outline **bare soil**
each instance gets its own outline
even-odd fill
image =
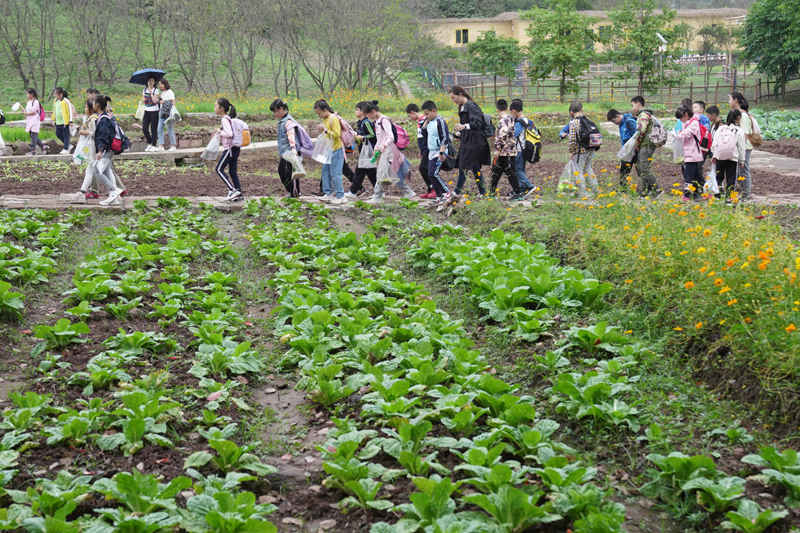
[[[758,150],[764,151],[789,157],[800,159],[800,139],[787,139],[783,140],[764,141],[762,145]],[[800,167],[800,162],[798,162],[798,163]]]

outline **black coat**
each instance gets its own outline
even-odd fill
[[[470,170],[477,166],[487,165],[491,165],[491,154],[489,145],[486,137],[484,134],[484,120],[483,113],[478,104],[469,99],[459,112],[460,124],[469,124],[469,129],[460,131],[460,147],[458,153],[458,166],[459,170]]]

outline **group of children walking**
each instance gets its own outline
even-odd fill
[[[748,111],[749,105],[741,92],[735,91],[728,96],[730,109],[725,119],[721,118],[719,106],[712,105],[707,108],[705,102],[684,99],[674,113],[677,120],[674,132],[676,141],[673,150],[682,153],[682,169],[684,181],[683,200],[688,201],[701,199],[705,190],[709,188],[703,170],[705,161],[711,160],[710,177],[715,198],[725,198],[726,203],[732,203],[736,186],[741,181],[741,201],[751,200],[751,177],[749,163],[753,146],[761,144],[761,137],[757,122]],[[608,112],[607,119],[619,126],[620,138],[623,147],[635,136],[635,149],[632,161],[620,160],[620,187],[627,187],[631,179],[631,170],[635,167],[641,179],[640,195],[657,196],[663,191],[658,187],[651,165],[656,148],[666,142],[666,131],[664,130],[661,143],[654,139],[654,128],[663,129],[651,111],[645,109],[645,99],[637,95],[631,101],[632,113],[622,113],[613,108]]]
[[[534,189],[524,172],[526,162],[522,154],[526,129],[536,126],[524,115],[522,100],[513,100],[510,105],[504,100],[497,101],[497,108],[502,118],[496,131],[489,130],[490,122],[480,107],[461,86],[453,86],[448,94],[459,110],[459,121],[452,134],[444,118],[439,115],[436,103],[428,100],[420,106],[409,103],[405,112],[415,125],[420,158],[419,171],[427,189],[418,197],[430,200],[440,208],[461,198],[465,191],[468,172],[474,177],[479,195],[495,196],[500,178],[505,173],[512,187],[511,201],[520,201]],[[366,195],[365,178],[373,185],[373,196],[366,203],[382,204],[387,187],[395,184],[404,198],[414,198],[418,195],[406,182],[412,168],[403,151],[409,143],[408,135],[403,128],[381,113],[377,101],[362,101],[355,105],[356,126],[351,137],[345,131],[347,125],[324,99],[314,103],[314,111],[321,120],[318,139],[330,144],[330,153],[319,160],[323,162],[319,195],[322,201],[335,205],[362,198]],[[277,170],[289,197],[299,197],[300,181],[294,178],[292,160],[302,153],[301,137],[308,134],[289,113],[288,105],[282,99],[275,99],[269,107],[278,122],[278,149],[281,159]],[[481,168],[490,164],[492,173],[491,190],[487,191]],[[350,169],[346,156],[348,149],[359,155],[355,173]],[[451,190],[442,172],[458,170],[455,187]],[[495,155],[492,161],[489,138],[493,136]],[[351,181],[347,191],[343,185],[343,176]],[[458,152],[453,149],[453,140],[460,140]]]

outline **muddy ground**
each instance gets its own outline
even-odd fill
[[[207,163],[191,167],[177,167],[171,162],[157,162],[153,160],[116,162],[116,167],[131,196],[178,196],[225,195],[226,187],[214,171],[214,164]],[[0,163],[0,190],[5,195],[25,195],[71,193],[79,190],[85,168],[65,163],[39,163],[33,161],[22,163]],[[247,196],[281,196],[287,194],[277,175],[278,157],[275,152],[256,152],[241,156],[239,163],[239,174],[243,190]],[[533,184],[546,190],[555,189],[566,160],[566,146],[562,143],[558,144],[544,143],[542,162],[528,166],[527,175]],[[781,174],[755,169],[753,173],[753,193],[757,195],[786,194],[800,194],[800,180],[788,180]],[[671,152],[659,150],[652,165],[662,188],[671,189],[674,183],[682,182],[680,165],[671,162]],[[593,167],[600,180],[612,184],[617,184],[618,164],[614,145],[597,153]],[[762,149],[800,158],[800,141],[766,141]],[[419,163],[417,149],[413,146],[405,150],[414,167],[408,184],[419,193],[425,192],[425,186],[417,167]],[[307,194],[319,189],[318,180],[312,177],[320,175],[320,165],[310,160],[307,165],[310,177],[301,181],[301,193]],[[511,190],[504,177],[499,184],[502,191]],[[355,168],[357,157],[351,154],[349,161],[351,168]],[[476,187],[468,181],[467,191],[477,193]],[[448,181],[456,181],[455,171],[448,174]],[[488,167],[484,167],[485,179],[489,180]],[[345,179],[346,189],[349,182]]]

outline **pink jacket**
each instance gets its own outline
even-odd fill
[[[232,127],[232,120],[229,116],[224,116],[221,121],[221,130],[220,135],[221,139],[221,143],[223,150],[230,150],[233,145],[233,139],[234,133]]]
[[[675,133],[676,138],[681,140],[684,152],[684,162],[703,162],[703,155],[700,149],[699,144],[701,138],[701,134],[698,117],[693,117],[687,122],[683,124],[683,129]]]

